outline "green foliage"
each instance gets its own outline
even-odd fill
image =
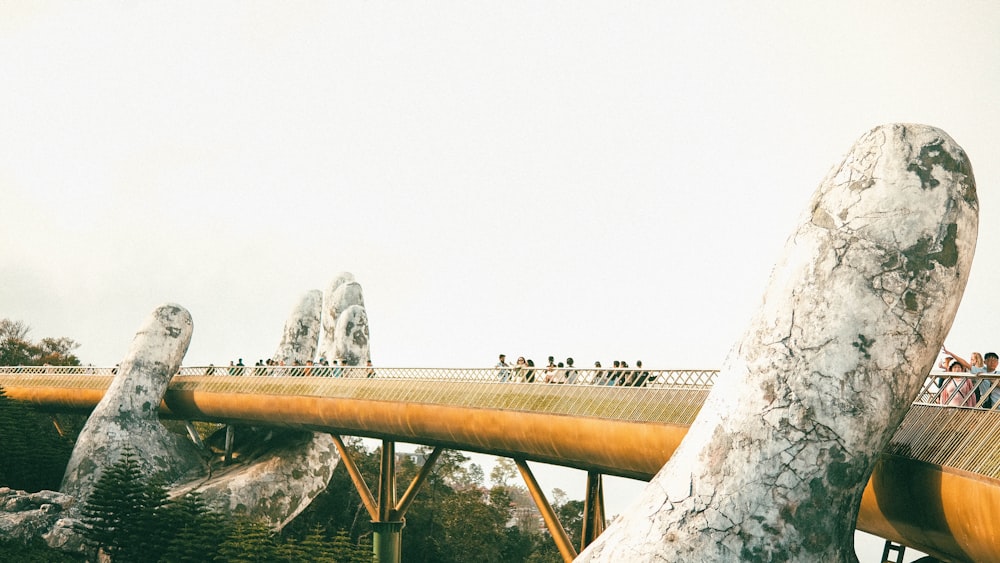
[[[172,563],[216,561],[232,563],[271,562],[321,562],[352,563],[362,561],[371,562],[371,544],[354,545],[346,531],[341,531],[334,542],[328,539],[322,526],[314,525],[303,538],[278,536],[267,524],[243,518],[232,521],[210,510],[198,493],[190,493],[175,501],[168,501],[165,485],[156,479],[144,476],[133,451],[126,448],[118,462],[105,469],[95,485],[94,490],[81,509],[81,533],[96,551],[101,550],[114,562],[149,562]]]
[[[36,412],[25,403],[9,399],[0,386],[0,442],[3,446],[3,454],[0,458],[0,485],[26,491],[53,490],[58,489],[67,463],[72,452],[72,443],[58,434],[49,416]]]
[[[24,563],[82,563],[87,559],[81,554],[71,554],[52,549],[40,538],[36,537],[32,541],[25,543],[18,539],[0,539],[0,561]]]
[[[402,531],[402,560],[408,563],[493,562],[512,562],[561,563],[562,559],[550,535],[541,528],[538,514],[526,489],[509,484],[517,474],[513,462],[503,464],[500,471],[490,472],[494,487],[487,492],[483,487],[483,472],[462,453],[445,450],[405,515],[405,526]],[[369,517],[342,463],[337,468],[327,489],[298,517],[285,529],[285,533],[303,539],[310,528],[320,522],[326,529],[340,530],[333,539],[332,561],[343,563],[345,555],[353,546],[357,563],[371,563],[370,530]],[[357,440],[347,445],[367,484],[372,488],[377,488],[381,456],[379,451],[366,451]],[[559,490],[553,497],[556,511],[565,519],[564,525],[577,545],[582,521],[582,501],[566,501],[566,494]],[[400,456],[397,460],[397,486],[403,491],[421,469],[420,462],[431,450],[420,447],[417,459]]]
[[[346,530],[338,530],[332,542],[330,554],[334,561],[343,562],[347,563],[354,559],[357,548],[352,542],[350,535]],[[370,549],[368,553],[369,558],[372,556]]]
[[[164,563],[194,563],[214,560],[218,553],[219,547],[229,534],[228,521],[220,514],[209,509],[199,493],[192,492],[169,504],[163,514],[162,528],[174,531],[160,560]]]
[[[55,338],[44,338],[38,342],[33,342],[28,339],[29,327],[21,321],[16,321],[9,319],[0,319],[0,365],[9,366],[29,366],[46,365],[71,366],[80,365],[79,359],[71,352],[80,346],[77,342],[65,337]]]
[[[490,481],[492,485],[497,486],[506,487],[510,481],[515,480],[519,472],[515,463],[512,459],[508,458],[498,457],[495,465],[490,474]]]
[[[583,532],[584,506],[584,502],[580,500],[569,500],[560,505],[554,506],[557,516],[563,527],[570,538],[572,544],[576,546],[580,546]]]
[[[0,388],[0,442],[4,449],[0,462],[0,485],[22,490],[35,491],[46,489],[58,489],[67,462],[72,450],[72,443],[59,435],[52,423],[56,418],[36,413],[26,404],[9,400]],[[44,338],[36,344],[27,338],[30,328],[22,322],[8,319],[0,319],[0,365],[79,365],[79,358],[69,353],[79,345],[67,338]]]
[[[117,463],[105,469],[95,484],[94,490],[81,509],[81,533],[92,546],[107,553],[113,561],[148,561],[152,553],[160,553],[162,549],[162,535],[155,528],[157,518],[162,511],[166,495],[161,485],[151,484],[145,479],[134,452],[126,447]]]
[[[229,563],[263,563],[277,560],[277,544],[274,531],[264,523],[241,518],[236,521],[230,533],[220,546],[218,554],[214,560]]]

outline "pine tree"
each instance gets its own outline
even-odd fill
[[[312,561],[317,563],[333,561],[346,561],[346,559],[339,558],[335,555],[331,545],[327,540],[325,532],[322,526],[316,525],[311,529],[309,534],[303,539],[300,545],[301,550],[302,561]]]
[[[143,512],[145,504],[146,486],[142,473],[134,454],[127,446],[123,451],[119,461],[105,470],[96,483],[93,491],[81,509],[82,533],[89,543],[99,550],[104,550],[113,561],[130,561],[134,547],[130,544],[141,535],[137,527],[147,525],[143,520]]]
[[[330,550],[332,559],[340,563],[352,562],[355,549],[355,545],[352,542],[349,533],[342,529],[337,531],[331,543]]]
[[[195,563],[214,560],[221,544],[228,535],[228,522],[224,516],[209,509],[199,493],[191,492],[176,501],[170,503],[161,519],[162,526],[173,531],[172,536],[160,559],[161,563]]]
[[[29,491],[58,488],[64,470],[72,450],[72,444],[58,435],[48,417],[36,412],[26,402],[11,400],[0,386],[0,442],[5,450],[0,458],[0,486]]]
[[[263,563],[275,560],[275,551],[276,545],[273,532],[266,524],[240,517],[236,522],[230,533],[220,546],[214,561],[229,563]]]
[[[353,556],[349,561],[352,563],[372,563],[374,558],[373,547],[371,541],[371,536],[365,535],[360,538],[358,543],[354,547]]]
[[[22,423],[28,410],[22,403],[9,399],[1,386],[0,389],[0,444],[3,444],[4,455],[0,457],[0,484],[16,489],[25,489],[24,484],[29,466],[25,461],[29,451],[28,434],[23,430]]]
[[[169,505],[168,494],[166,485],[158,476],[142,480],[139,511],[132,527],[133,535],[126,540],[126,560],[133,561],[154,561],[166,550],[176,529],[164,524],[168,521]]]

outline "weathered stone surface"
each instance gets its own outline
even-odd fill
[[[162,474],[170,486],[169,495],[176,498],[190,491],[199,491],[207,505],[226,513],[246,515],[280,528],[301,512],[327,485],[339,459],[330,435],[305,431],[237,428],[236,464],[212,470],[211,452],[198,448],[186,438],[168,431],[159,421],[158,408],[172,376],[177,372],[192,336],[192,321],[188,312],[178,305],[169,304],[156,308],[139,330],[110,387],[80,433],[65,475],[61,493],[46,491],[29,494],[0,487],[0,536],[25,538],[42,536],[51,547],[73,552],[83,551],[82,537],[74,531],[78,509],[84,505],[104,469],[118,462],[125,447],[129,446],[145,475]],[[319,305],[319,291],[307,293],[287,324],[283,346],[297,354],[315,350]],[[286,330],[304,325],[305,329]],[[302,320],[311,314],[313,320]]]
[[[355,280],[353,274],[346,272],[342,272],[335,277],[324,293],[324,300],[322,320],[323,333],[321,339],[319,355],[330,361],[339,358],[337,350],[337,328],[339,315],[354,304],[364,307],[364,303],[361,286]]]
[[[84,542],[84,538],[76,531],[81,523],[77,518],[69,517],[57,519],[53,525],[47,531],[43,530],[41,536],[49,547],[63,551],[73,553],[82,553],[88,551],[88,545]]]
[[[74,506],[75,500],[72,496],[52,491],[41,491],[34,494],[3,487],[0,491],[0,538],[21,540],[26,542],[33,538],[47,533],[54,528],[59,520],[65,517],[70,508]]]
[[[321,290],[311,290],[303,295],[290,315],[286,322],[281,341],[273,358],[276,362],[283,362],[287,365],[305,364],[307,361],[315,359],[320,336],[322,305],[323,298]]]
[[[774,271],[759,310],[725,362],[715,386],[681,446],[626,513],[580,555],[578,561],[774,561],[829,562],[854,561],[853,532],[862,491],[877,458],[905,414],[932,366],[958,307],[970,269],[978,230],[978,201],[970,164],[965,154],[946,133],[928,126],[895,124],[876,128],[863,136],[820,185]]]
[[[177,497],[191,491],[198,491],[207,505],[223,514],[246,515],[280,529],[307,507],[311,501],[325,489],[340,458],[329,434],[282,429],[261,429],[241,426],[235,429],[234,465],[217,468],[207,479],[171,489],[171,496]],[[225,429],[208,441],[215,441],[221,447],[225,433]]]
[[[341,361],[341,365],[352,366],[364,365],[370,359],[369,348],[369,336],[368,321],[365,309],[360,305],[350,305],[338,317],[337,325],[335,333],[335,348],[337,356]]]
[[[170,380],[177,371],[189,345],[193,329],[191,316],[184,308],[174,304],[166,304],[155,309],[137,333],[126,356],[120,364],[117,375],[89,418],[78,438],[62,482],[61,491],[76,497],[82,506],[105,468],[118,462],[125,448],[130,447],[144,473],[150,475],[159,474],[169,483],[203,473],[204,465],[200,450],[185,438],[169,431],[159,422],[158,409]]]
[[[224,513],[246,515],[265,522],[276,528],[281,528],[307,507],[312,500],[325,489],[339,460],[332,438],[329,434],[283,429],[259,429],[238,425],[234,430],[234,465],[214,469],[209,478],[172,489],[171,496],[179,496],[191,490],[198,491],[207,505]],[[317,289],[305,294],[288,319],[276,360],[292,364],[313,359],[319,334],[322,295]],[[224,429],[213,437],[218,448],[224,450]]]

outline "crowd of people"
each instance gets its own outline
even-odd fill
[[[511,381],[516,382],[563,384],[584,383],[594,385],[623,386],[644,386],[651,382],[650,372],[643,369],[641,360],[637,360],[634,367],[630,367],[626,361],[614,360],[610,368],[603,368],[600,361],[595,361],[593,369],[583,369],[576,367],[573,357],[567,357],[565,361],[557,362],[554,356],[549,356],[546,367],[537,367],[532,359],[527,359],[523,356],[519,356],[514,364],[507,363],[506,354],[499,354],[496,366],[499,379],[503,382]]]
[[[280,370],[288,375],[299,376],[312,376],[343,377],[345,368],[350,368],[345,363],[338,359],[328,360],[321,358],[317,361],[309,360],[305,362],[296,361],[290,364],[283,361],[278,361],[270,359],[257,361],[253,366],[246,366],[240,357],[236,362],[230,361],[228,368],[217,372],[232,375],[271,375],[275,373],[275,368],[292,368]],[[375,373],[371,360],[367,360],[365,373],[366,377],[374,377]],[[206,374],[211,375],[218,370],[214,365],[210,365]]]
[[[938,397],[938,403],[953,406],[964,406],[990,408],[1000,404],[1000,379],[962,376],[937,377],[936,383],[940,390]],[[989,352],[984,355],[974,351],[967,360],[942,347],[943,357],[938,367],[949,373],[967,373],[973,375],[1000,375],[1000,356],[994,352]]]

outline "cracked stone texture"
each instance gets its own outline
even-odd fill
[[[364,301],[361,286],[350,272],[342,272],[333,279],[324,294],[322,321],[323,332],[318,355],[330,361],[341,360],[343,365],[362,365],[370,359],[367,342],[368,338],[367,317],[363,314],[363,323],[356,309],[352,309],[350,321],[344,321],[340,318],[350,309],[358,306],[364,314]],[[358,334],[358,330],[364,330],[363,334]],[[364,339],[363,349],[360,343]]]
[[[11,489],[7,487],[0,487],[0,537],[8,540],[13,539],[26,541],[49,532],[64,515],[66,511],[76,503],[73,496],[51,491],[43,491],[31,493]]]
[[[641,494],[634,505],[581,554],[577,561],[731,562],[738,561],[857,562],[852,540],[861,495],[876,460],[915,398],[953,322],[971,267],[978,227],[978,200],[971,166],[963,150],[943,131],[925,125],[891,124],[866,132],[821,183],[773,272],[758,312],[727,358],[715,386],[680,448]]]
[[[248,515],[277,529],[282,528],[308,507],[312,500],[325,490],[339,461],[339,455],[329,434],[287,429],[240,427],[235,428],[235,464],[215,469],[209,477],[178,486],[170,491],[171,497],[178,497],[190,491],[198,491],[208,506],[221,513],[233,515]],[[224,448],[225,428],[208,439]]]
[[[177,371],[188,348],[193,330],[192,318],[187,310],[177,304],[164,304],[154,309],[138,331],[109,388],[88,419],[78,438],[66,470],[60,490],[77,498],[80,506],[88,499],[105,468],[118,462],[125,447],[130,447],[145,474],[160,474],[169,484],[201,473],[205,465],[200,451],[191,441],[166,429],[159,421],[158,410],[170,380]]]
[[[223,513],[247,515],[279,530],[303,510],[327,487],[339,459],[332,437],[327,434],[308,431],[234,426],[234,465],[214,469],[208,476],[171,489],[171,496],[177,496],[193,490],[199,492],[207,505]],[[306,293],[287,319],[279,352],[286,349],[290,355],[284,361],[312,359],[318,338],[321,297],[319,289]],[[209,439],[215,439],[224,450],[225,428]]]
[[[369,358],[369,336],[368,321],[365,308],[359,305],[350,305],[338,316],[336,332],[335,347],[337,355],[341,360],[342,365],[353,366],[365,365]]]
[[[280,343],[273,359],[278,362],[283,362],[287,365],[304,364],[316,357],[321,328],[322,294],[321,290],[310,290],[303,295],[293,310],[286,322]]]
[[[145,475],[161,474],[166,477],[170,496],[175,498],[189,491],[199,491],[207,505],[226,513],[244,514],[281,529],[325,489],[340,458],[330,435],[306,431],[236,428],[235,464],[214,471],[207,462],[209,454],[186,439],[166,429],[159,421],[158,408],[172,376],[177,372],[192,336],[191,314],[178,305],[168,304],[157,308],[140,328],[109,389],[88,420],[77,441],[60,490],[76,502],[68,502],[65,517],[54,516],[8,502],[0,506],[0,526],[9,521],[27,534],[40,535],[53,547],[76,552],[82,545],[74,530],[75,517],[106,467],[118,462],[125,445],[130,445]],[[287,344],[297,351],[315,346],[315,331],[296,331]],[[301,312],[296,308],[286,326],[292,325]],[[318,301],[319,291],[303,301]]]

